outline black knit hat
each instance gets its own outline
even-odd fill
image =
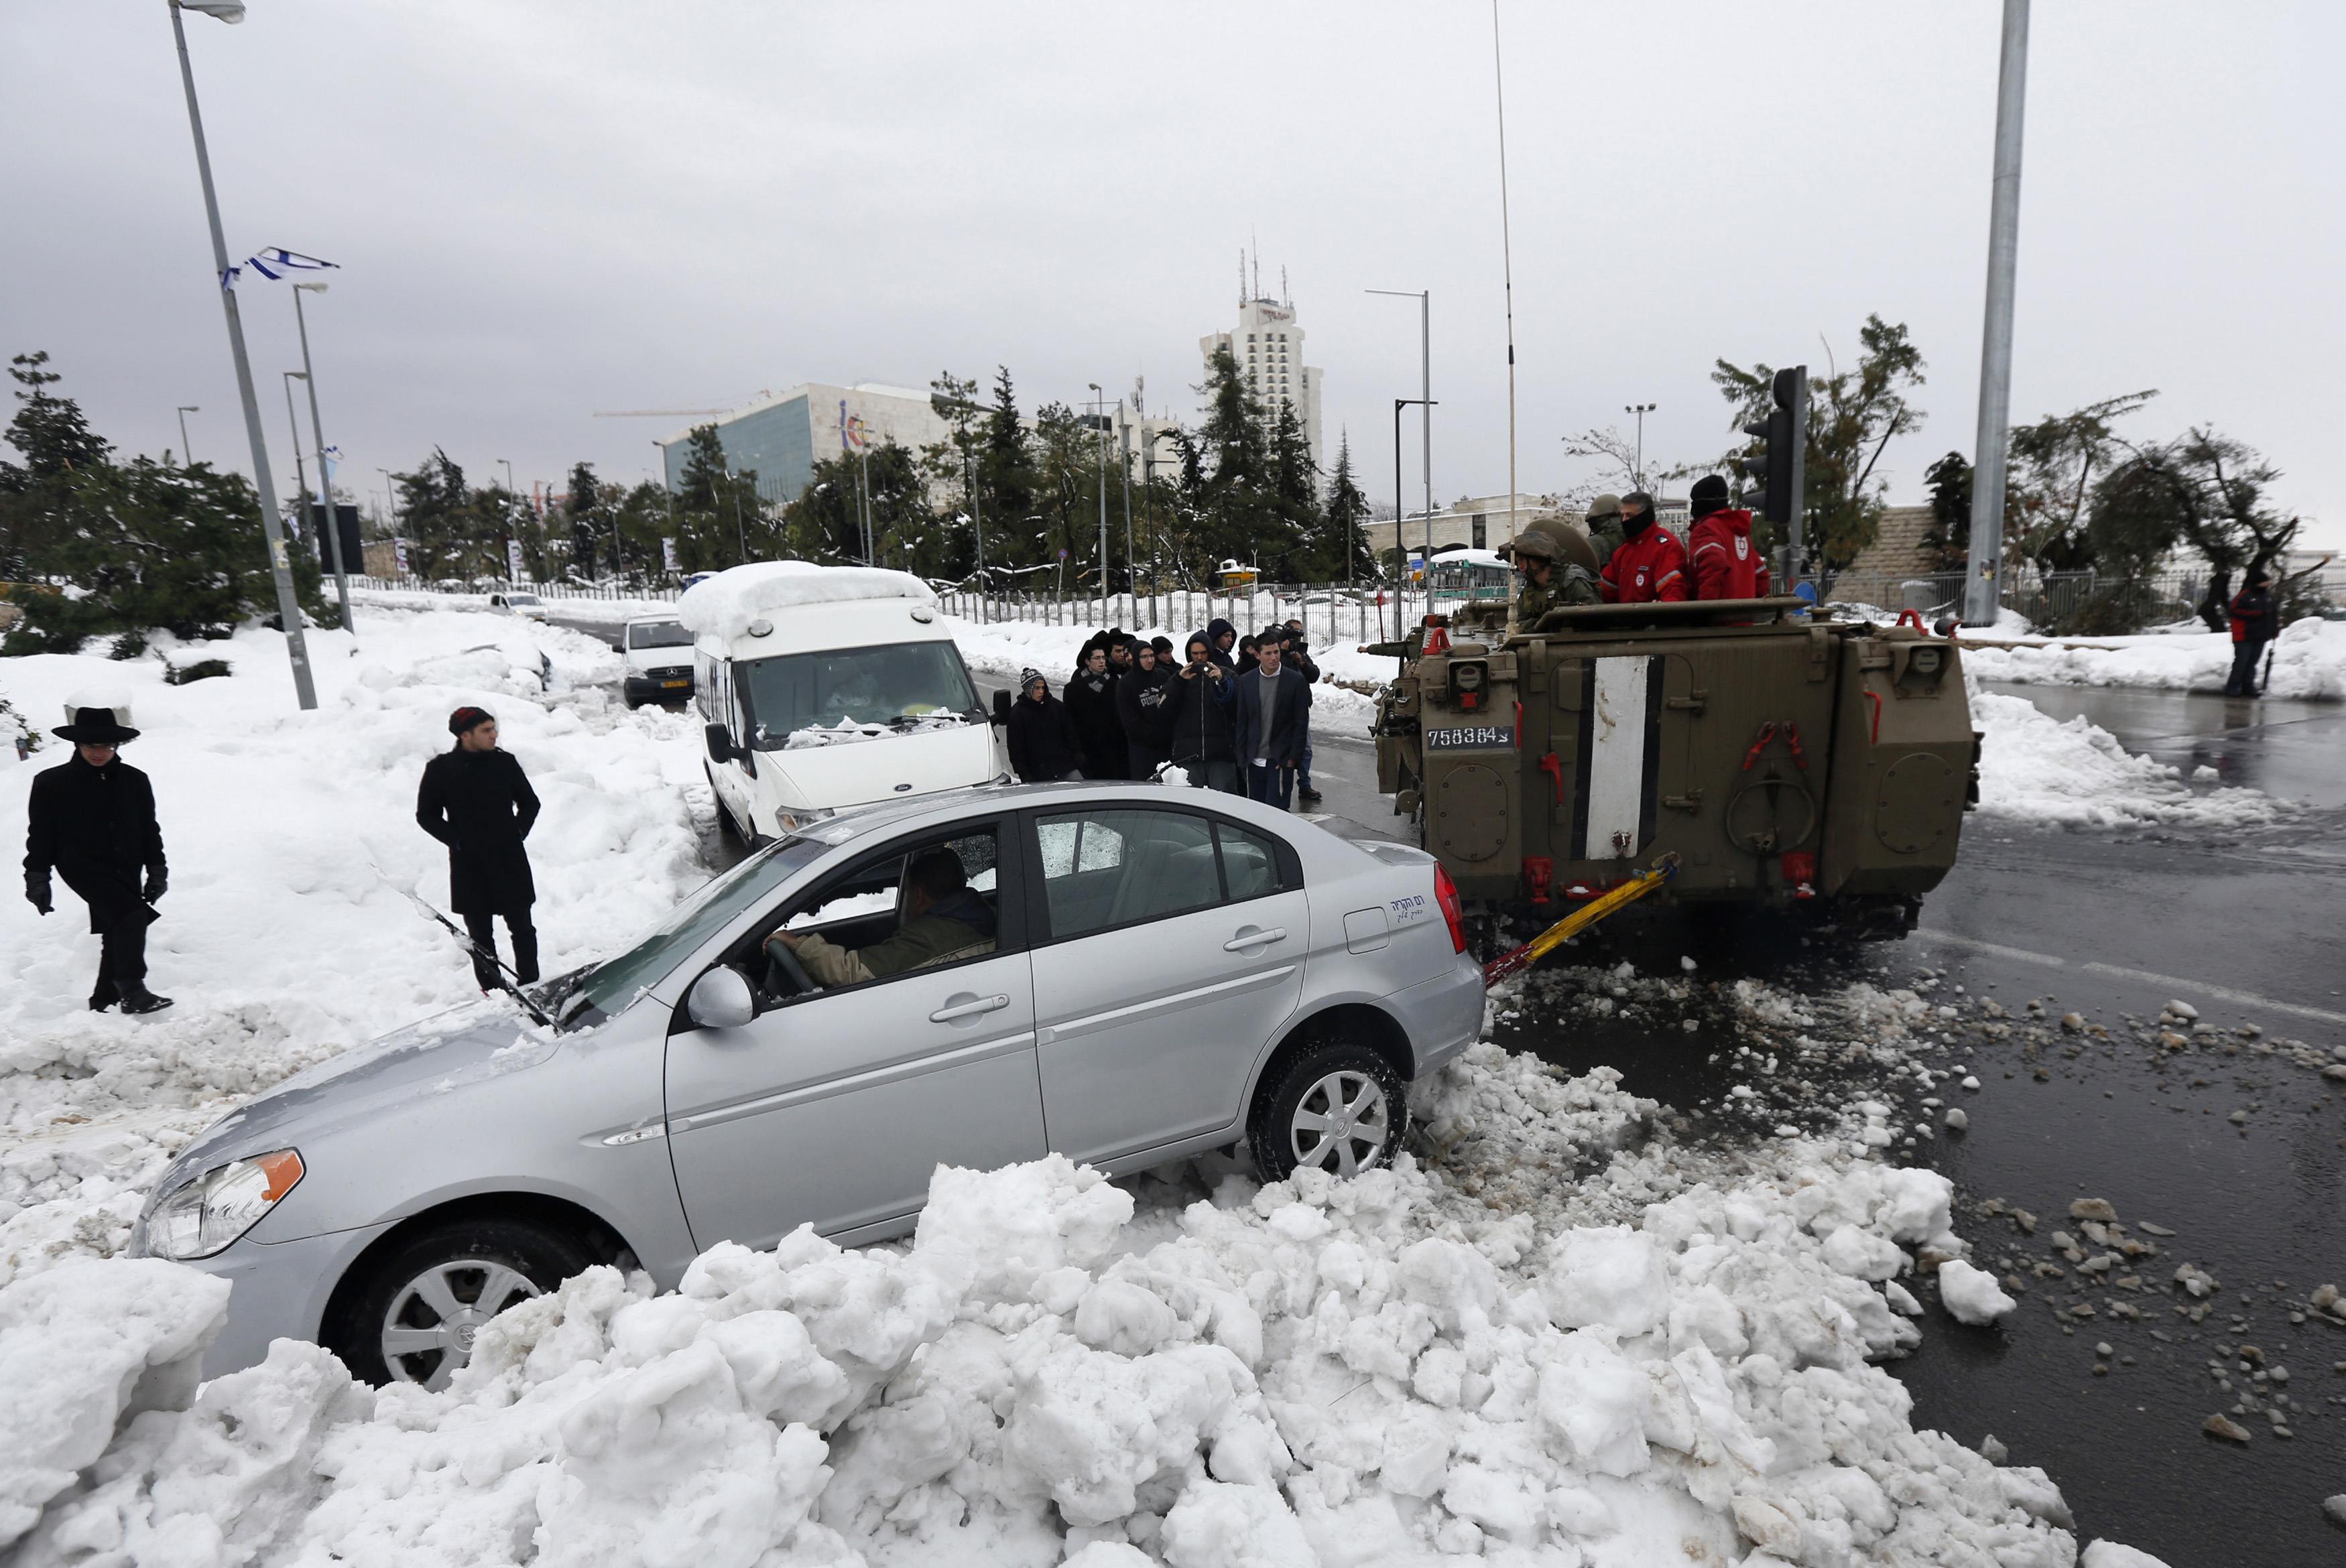
[[[1691,510],[1698,516],[1725,507],[1728,504],[1729,493],[1726,478],[1713,473],[1696,481],[1689,493]]]
[[[493,716],[484,709],[474,705],[457,708],[450,716],[446,726],[453,736],[461,737],[481,724],[493,721]]]

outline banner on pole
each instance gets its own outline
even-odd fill
[[[403,539],[393,539],[393,554],[397,575],[403,577],[411,575],[407,542]]]
[[[672,573],[680,569],[676,546],[677,542],[675,536],[663,536],[662,541],[663,566],[665,570]]]
[[[509,580],[517,583],[524,580],[524,561],[521,543],[516,539],[507,539],[506,553]]]

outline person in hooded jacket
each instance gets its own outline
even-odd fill
[[[1184,769],[1197,786],[1243,794],[1236,757],[1231,709],[1235,701],[1234,677],[1212,658],[1212,641],[1205,633],[1190,636],[1185,649],[1186,657],[1171,685],[1173,714],[1168,759]]]
[[[1216,618],[1209,622],[1206,634],[1210,659],[1227,673],[1236,673],[1239,665],[1233,650],[1238,639],[1238,633],[1233,624],[1227,619]]]
[[[1727,481],[1719,474],[1709,474],[1696,482],[1690,494],[1693,525],[1688,534],[1688,549],[1698,600],[1761,598],[1770,595],[1770,575],[1767,564],[1750,540],[1753,514],[1747,509],[1729,507]]]
[[[1655,521],[1651,497],[1639,491],[1622,499],[1622,541],[1604,562],[1599,576],[1606,603],[1685,602],[1689,596],[1687,551],[1676,535]]]
[[[1148,643],[1135,644],[1136,663],[1133,670],[1117,684],[1117,708],[1127,742],[1129,778],[1145,780],[1153,777],[1158,767],[1169,760],[1176,695],[1171,688],[1177,677],[1174,671],[1160,661],[1156,648]]]
[[[1118,678],[1109,668],[1107,645],[1101,641],[1089,648],[1080,667],[1065,687],[1064,704],[1082,759],[1082,771],[1088,779],[1116,779],[1126,776],[1126,739],[1117,707]]]
[[[75,745],[75,756],[35,776],[27,796],[26,895],[43,917],[53,911],[52,871],[88,905],[89,931],[102,939],[98,974],[87,1006],[98,1012],[118,1004],[125,1014],[152,1013],[172,1003],[146,988],[146,927],[158,916],[152,906],[167,891],[168,871],[151,785],[145,772],[119,759],[118,748],[140,732],[122,724],[112,707],[79,707],[71,723],[52,732]]]
[[[516,759],[497,748],[497,722],[484,709],[469,706],[455,709],[447,724],[456,744],[424,765],[414,817],[421,828],[448,849],[452,908],[462,917],[474,947],[475,979],[484,993],[504,984],[495,962],[495,919],[504,916],[511,942],[515,980],[525,984],[539,979],[537,941],[530,915],[535,898],[534,879],[525,843],[541,807]]]
[[[1012,704],[1006,729],[1006,744],[1013,769],[1024,783],[1052,782],[1081,778],[1081,753],[1065,706],[1050,694],[1043,674],[1029,667],[1021,672],[1021,697]]]

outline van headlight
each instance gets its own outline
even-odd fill
[[[179,1261],[216,1255],[250,1230],[301,1180],[305,1169],[298,1152],[291,1148],[234,1160],[182,1183],[163,1197],[141,1222],[133,1242],[133,1253]]]

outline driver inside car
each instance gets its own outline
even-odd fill
[[[995,915],[978,892],[970,889],[963,862],[949,848],[938,847],[914,854],[906,871],[902,920],[896,933],[881,942],[855,949],[841,948],[819,934],[777,932],[767,940],[770,950],[777,944],[788,950],[818,984],[827,987],[846,986],[994,951]]]

